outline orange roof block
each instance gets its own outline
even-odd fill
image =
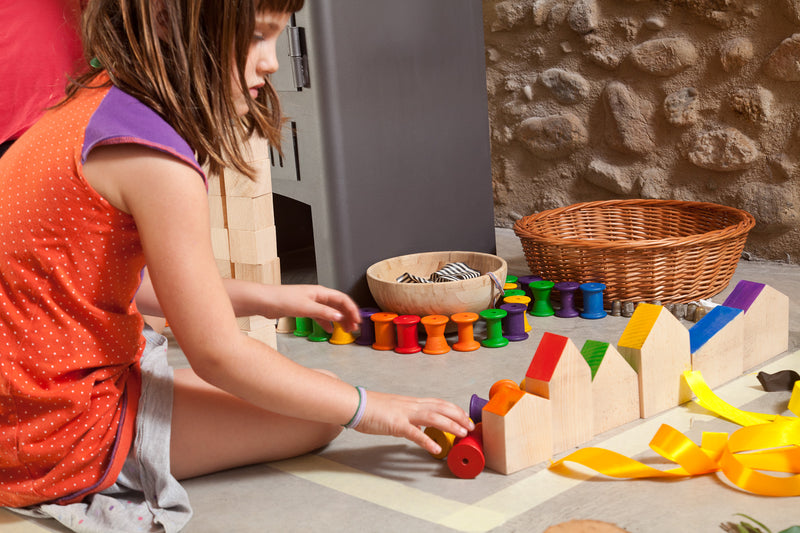
[[[526,392],[518,388],[504,387],[496,392],[484,407],[484,411],[490,412],[499,416],[505,416],[523,396]]]

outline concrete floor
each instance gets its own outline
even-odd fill
[[[800,522],[800,498],[771,498],[751,495],[734,488],[719,474],[668,481],[631,481],[592,477],[590,470],[565,476],[549,471],[543,463],[507,477],[487,470],[473,480],[460,480],[451,475],[445,464],[405,441],[347,431],[329,447],[312,455],[280,463],[253,466],[186,481],[195,512],[186,533],[324,531],[328,533],[358,531],[407,532],[412,531],[543,532],[548,526],[576,518],[610,521],[631,532],[721,531],[719,523],[742,520],[736,513],[752,516],[776,532]],[[330,369],[349,382],[373,389],[405,394],[442,397],[466,407],[473,392],[486,397],[491,384],[502,378],[521,380],[544,331],[569,336],[579,348],[587,339],[616,343],[629,319],[613,316],[598,320],[548,318],[533,319],[530,339],[501,349],[482,348],[472,353],[451,352],[442,356],[402,356],[355,345],[337,346],[315,343],[289,335],[279,335],[279,349],[305,365]],[[598,436],[588,444],[613,450],[660,467],[670,467],[647,447],[660,424],[668,423],[698,443],[703,431],[733,431],[739,428],[690,403],[645,420],[640,420]],[[721,302],[740,278],[766,283],[790,297],[790,350],[765,364],[767,371],[800,368],[800,312],[800,266],[752,261],[741,261],[730,286],[713,301]],[[728,402],[751,411],[784,412],[789,393],[764,393],[752,371],[715,391]],[[525,275],[528,271],[517,237],[509,230],[498,230],[498,253],[508,261],[510,274]],[[0,532],[31,531],[17,519],[6,523],[0,514]],[[179,350],[171,351],[171,362],[178,367],[187,364]],[[53,524],[38,522],[35,531],[51,530]]]

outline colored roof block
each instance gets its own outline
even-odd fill
[[[737,316],[743,312],[741,309],[732,307],[722,306],[717,306],[710,311],[699,321],[689,329],[690,339],[690,352],[694,353],[732,321]]]
[[[610,343],[590,340],[587,340],[582,348],[580,352],[588,364],[591,370],[592,381],[593,380],[601,363],[607,352]]]
[[[663,308],[662,306],[653,304],[640,303],[636,308],[620,338],[618,345],[624,347],[635,349],[641,349],[649,334],[656,322]]]
[[[739,309],[747,312],[750,307],[765,287],[765,284],[743,280],[741,280],[723,303],[724,306]]]
[[[539,344],[526,374],[526,378],[534,379],[546,382],[550,381],[554,373],[563,352],[569,339],[567,337],[547,332],[545,332]]]
[[[520,389],[513,389],[509,387],[504,387],[495,394],[483,408],[483,410],[493,413],[499,416],[505,416],[523,396],[526,392]]]

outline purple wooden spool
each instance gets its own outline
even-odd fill
[[[359,345],[371,346],[375,341],[375,335],[374,322],[369,318],[375,313],[380,312],[380,309],[367,307],[369,308],[360,308],[359,313],[361,318],[360,333],[359,337],[354,342]]]
[[[476,425],[482,421],[482,410],[484,406],[488,403],[488,400],[481,398],[477,395],[473,394],[470,401],[469,408],[469,416]]]
[[[507,316],[502,319],[504,334],[502,335],[510,341],[521,341],[527,339],[529,335],[525,332],[524,321],[524,314],[527,309],[527,305],[520,303],[505,303],[499,307],[507,312]]]
[[[570,318],[579,317],[579,312],[575,309],[574,299],[575,293],[580,288],[580,283],[567,281],[554,284],[554,288],[560,292],[561,308],[555,311],[555,315],[562,318]]]

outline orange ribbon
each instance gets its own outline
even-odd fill
[[[704,432],[700,447],[670,425],[663,424],[650,442],[650,448],[663,457],[677,464],[675,468],[660,470],[609,450],[590,447],[581,449],[550,465],[551,470],[569,462],[577,463],[610,477],[620,478],[685,477],[720,472],[735,486],[752,493],[770,496],[800,496],[800,418],[748,412],[737,409],[720,399],[707,387],[700,373],[695,371],[683,373],[687,382],[697,397],[697,403],[721,417],[745,426],[729,435],[725,433]],[[796,382],[788,408],[796,415],[800,415],[800,382]],[[782,473],[779,477],[764,472]]]

